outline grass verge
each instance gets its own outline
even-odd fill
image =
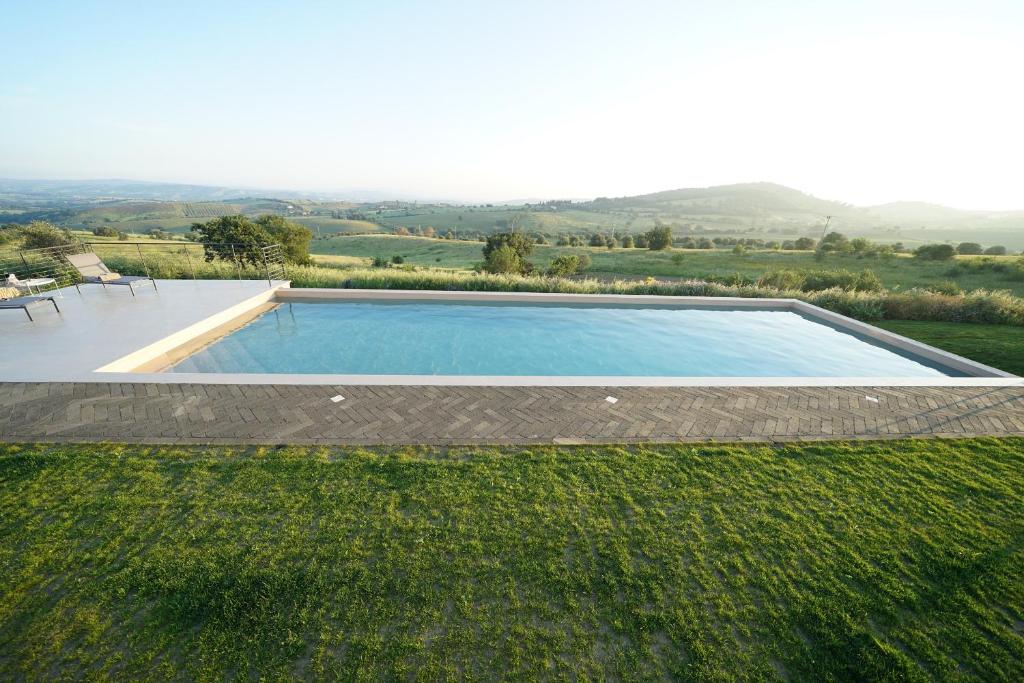
[[[0,675],[3,679],[98,678],[487,678],[615,678],[869,680],[1020,680],[1024,670],[1024,439],[976,439],[762,446],[684,446],[482,449],[219,449],[106,446],[3,446],[0,453]]]
[[[886,320],[873,323],[879,327],[1017,375],[1024,376],[1024,328],[1004,325],[988,325],[982,324]]]

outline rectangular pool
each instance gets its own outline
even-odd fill
[[[790,309],[602,304],[400,300],[361,300],[338,302],[285,302],[166,369],[170,373],[270,373],[347,375],[671,377],[885,377],[908,378],[965,377],[965,373]]]

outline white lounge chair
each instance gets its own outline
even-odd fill
[[[106,287],[107,285],[128,286],[133,296],[135,296],[134,285],[147,282],[157,289],[156,282],[152,277],[144,276],[124,276],[110,270],[95,253],[91,252],[86,253],[66,255],[66,259],[81,275],[86,283],[97,283]]]

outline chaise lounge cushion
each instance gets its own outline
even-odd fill
[[[13,298],[18,297],[23,293],[17,289],[13,287],[0,287],[0,300],[10,299]]]

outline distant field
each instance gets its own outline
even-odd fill
[[[396,255],[402,256],[407,263],[414,265],[469,269],[482,261],[482,243],[475,241],[442,240],[417,237],[404,237],[389,235],[357,236],[339,237],[314,241],[310,250],[317,254],[352,256],[370,259],[377,256],[389,259]]]
[[[364,233],[377,232],[381,230],[380,226],[369,221],[342,219],[337,219],[325,216],[308,216],[304,217],[294,217],[289,219],[307,226],[315,234],[325,234]]]
[[[531,260],[540,267],[545,267],[560,253],[588,252],[593,260],[589,273],[598,276],[693,278],[740,276],[754,278],[773,270],[873,270],[887,288],[927,287],[952,280],[965,290],[980,289],[1005,289],[1024,296],[1024,280],[1014,279],[1016,271],[1001,273],[990,270],[976,271],[963,269],[956,275],[951,274],[955,262],[925,262],[905,256],[888,259],[860,259],[852,257],[830,257],[818,262],[812,252],[755,251],[737,256],[729,250],[677,250],[658,252],[642,249],[569,248],[537,245]],[[482,242],[462,241],[380,235],[343,237],[315,241],[312,250],[316,253],[365,257],[402,255],[406,262],[415,265],[470,269],[482,261]],[[1002,257],[1001,261],[1010,264],[1016,263],[1019,257]],[[956,262],[968,263],[974,257],[963,257]],[[678,264],[672,260],[677,256],[682,258]]]

